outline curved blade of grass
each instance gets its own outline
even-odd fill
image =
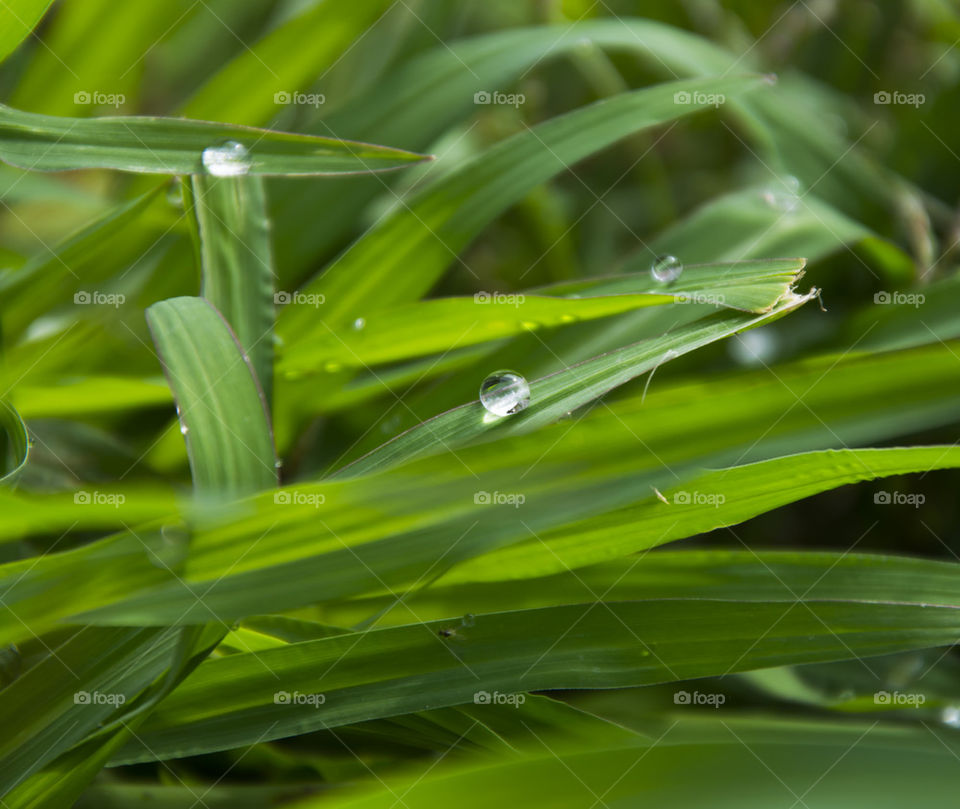
[[[365,474],[419,457],[480,439],[520,434],[557,420],[566,414],[666,361],[747,329],[772,321],[796,309],[819,293],[814,290],[803,296],[788,291],[770,312],[760,315],[725,312],[715,314],[681,327],[658,338],[641,341],[579,363],[555,374],[530,382],[530,407],[515,415],[500,419],[490,417],[480,402],[476,401],[445,412],[404,433],[339,471],[337,477]]]
[[[264,397],[248,360],[222,316],[205,299],[182,297],[159,302],[148,308],[147,319],[164,370],[176,401],[185,438],[196,492],[218,497],[244,494],[275,486],[277,482],[276,459]]]
[[[108,117],[83,119],[38,115],[0,105],[0,159],[12,165],[37,171],[46,171],[102,168],[141,173],[191,174],[204,172],[202,151],[230,140],[246,146],[249,157],[247,173],[255,175],[318,175],[364,173],[397,169],[429,158],[423,155],[386,147],[341,140],[186,119],[150,117]]]
[[[273,296],[274,272],[263,180],[257,177],[221,178],[198,175],[192,178],[192,201],[198,227],[203,284],[201,292],[226,319],[249,361],[269,403],[272,397],[274,300]]]
[[[29,437],[26,426],[17,410],[10,404],[0,399],[0,460],[2,464],[0,468],[0,486],[8,486],[14,484],[27,463],[29,451]]]
[[[429,290],[458,253],[474,239],[487,224],[538,185],[567,169],[570,165],[631,134],[705,108],[707,103],[682,104],[675,101],[675,93],[690,93],[694,99],[713,98],[712,94],[737,95],[764,84],[758,75],[667,83],[615,96],[551,120],[498,143],[468,163],[448,173],[419,192],[374,225],[314,281],[306,287],[306,293],[325,295],[324,321],[333,330],[391,304],[416,299]],[[309,306],[294,304],[284,310],[277,322],[280,336],[317,331]]]
[[[769,311],[797,279],[804,265],[803,259],[776,259],[738,264],[708,264],[684,268],[684,276],[670,286],[656,281],[645,273],[570,283],[517,294],[479,293],[472,298],[450,298],[432,299],[388,309],[363,320],[361,327],[339,333],[331,329],[299,339],[285,348],[279,369],[280,373],[299,375],[320,370],[331,363],[341,366],[366,366],[446,351],[541,329],[605,317],[648,306],[663,305],[676,302],[704,303],[756,312]]]
[[[5,0],[0,10],[0,62],[12,53],[23,40],[27,38],[54,0]]]
[[[819,587],[816,598],[798,602],[799,587],[809,580],[810,562],[802,562],[796,577],[788,564],[781,565],[783,593],[768,600],[737,598],[742,584],[735,580],[729,593],[718,585],[712,598],[620,600],[612,593],[598,607],[595,594],[584,589],[583,603],[475,615],[472,627],[454,621],[455,634],[445,638],[438,633],[452,622],[439,621],[345,635],[206,662],[143,724],[141,740],[116,758],[116,763],[176,757],[249,744],[260,738],[274,738],[445,705],[472,702],[477,691],[511,693],[543,689],[624,687],[716,675],[778,665],[852,658],[954,643],[960,628],[955,592],[960,579],[960,565],[927,562],[937,575],[918,590],[916,577],[904,583],[896,565],[863,565],[857,569],[858,588],[871,579],[882,600],[852,598],[842,575]],[[275,693],[325,694],[324,703],[318,707],[278,703]],[[813,563],[826,575],[836,559],[822,558]],[[760,562],[753,562],[758,575],[770,576]]]

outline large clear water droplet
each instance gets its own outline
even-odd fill
[[[525,409],[529,405],[530,397],[530,389],[527,380],[521,375],[509,370],[501,370],[487,376],[481,384],[479,393],[481,403],[488,412],[497,416],[505,416],[517,413]]]
[[[787,175],[772,187],[766,189],[760,194],[768,206],[784,213],[793,213],[799,208],[801,201],[799,194],[800,182],[795,176]]]
[[[217,177],[241,176],[247,174],[252,166],[248,150],[243,144],[236,141],[228,141],[222,144],[205,148],[202,153],[202,163],[208,173]]]
[[[683,269],[683,265],[677,257],[670,255],[661,255],[656,258],[651,265],[651,275],[657,281],[663,283],[670,283],[676,281],[680,276]]]
[[[360,318],[356,318],[353,324],[353,328],[358,331],[364,329],[366,325],[366,319],[361,317]]]

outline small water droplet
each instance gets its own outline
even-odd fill
[[[189,429],[187,425],[186,424],[181,422],[180,426],[180,430],[181,434],[185,436],[189,433]]]
[[[801,201],[799,194],[800,184],[799,179],[792,175],[788,175],[777,181],[777,184],[766,189],[761,193],[761,197],[768,206],[784,213],[793,213],[799,208]]]
[[[481,403],[488,412],[497,416],[505,416],[517,413],[525,409],[529,405],[530,397],[530,389],[527,380],[521,375],[509,370],[500,370],[486,377],[481,384],[479,393]]]
[[[960,708],[953,706],[947,706],[942,709],[940,713],[940,719],[943,724],[953,728],[960,728]]]
[[[283,461],[279,459],[275,461],[274,465],[275,469],[282,469],[283,465]]]
[[[670,255],[661,255],[656,258],[651,265],[651,275],[657,281],[663,283],[670,283],[676,281],[680,276],[683,269],[683,265],[677,257]]]
[[[202,153],[202,162],[204,167],[209,174],[218,177],[242,176],[248,173],[251,167],[251,162],[248,150],[242,143],[231,140],[219,145],[205,148]]]
[[[361,317],[354,320],[353,327],[357,331],[364,329],[366,325],[366,319]]]
[[[728,343],[730,356],[738,363],[747,366],[756,366],[770,363],[777,354],[779,346],[777,335],[769,329],[760,328],[750,330],[734,336]]]
[[[571,323],[576,322],[577,319],[576,316],[569,314],[562,314],[560,320],[564,323]]]
[[[338,372],[342,369],[342,365],[339,363],[331,361],[332,362],[327,362],[324,366],[324,370],[329,373],[334,373]]]
[[[538,328],[538,323],[531,321],[522,321],[521,325],[525,330],[532,331]]]
[[[146,544],[149,560],[154,566],[164,569],[172,569],[182,564],[188,554],[190,539],[190,533],[185,524],[169,524],[161,527],[159,535],[154,534],[147,539]]]
[[[763,81],[767,84],[772,86],[777,84],[778,80],[778,75],[775,73],[768,73],[763,76]]]
[[[166,194],[167,202],[172,206],[178,209],[183,209],[183,196],[182,196],[180,180],[175,177],[167,187]]]
[[[469,614],[465,614],[461,620],[461,625],[466,628],[474,627],[475,623],[475,615],[467,613]]]

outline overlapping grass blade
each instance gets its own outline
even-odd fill
[[[0,105],[0,159],[12,165],[37,171],[47,171],[101,168],[141,173],[188,174],[205,172],[201,154],[207,147],[218,147],[229,141],[241,144],[247,152],[235,171],[255,175],[318,175],[364,173],[397,169],[427,159],[422,155],[392,148],[330,138],[303,135],[188,119],[131,116],[82,119],[39,115]]]

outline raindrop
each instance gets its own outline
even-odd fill
[[[732,358],[741,365],[750,366],[769,364],[777,354],[779,345],[777,335],[769,329],[760,328],[750,330],[734,336],[728,343],[729,352]]]
[[[677,280],[680,276],[683,269],[683,265],[677,257],[670,255],[661,255],[656,258],[651,265],[651,274],[656,281],[663,283],[671,283]]]
[[[166,195],[167,202],[172,206],[179,209],[183,209],[183,197],[182,197],[180,180],[178,178],[174,178],[167,186]]]
[[[781,186],[768,188],[761,193],[761,197],[768,206],[784,213],[793,213],[799,208],[801,200],[799,194],[800,182],[795,176],[789,175],[780,180]]]
[[[156,567],[163,569],[173,569],[182,564],[186,558],[189,548],[190,534],[185,524],[169,524],[161,527],[159,535],[154,534],[147,539],[146,543],[149,561]]]
[[[358,331],[364,329],[366,325],[366,321],[365,318],[359,317],[353,323],[353,328]]]
[[[461,625],[466,628],[474,627],[475,623],[475,616],[469,613],[464,615],[461,621]]]
[[[946,725],[953,728],[960,728],[960,708],[953,706],[947,706],[942,709],[940,715],[941,722]]]
[[[768,73],[763,76],[763,81],[767,84],[772,86],[778,84],[778,75],[775,73]]]
[[[247,148],[241,143],[234,141],[228,141],[222,144],[205,148],[202,153],[202,163],[208,173],[217,177],[241,176],[247,174],[251,167],[251,162]]]
[[[488,412],[496,416],[505,416],[517,413],[527,408],[530,400],[530,388],[526,379],[521,375],[509,370],[501,370],[487,376],[481,384],[479,393],[481,403]]]
[[[187,425],[186,424],[181,422],[180,426],[180,430],[181,434],[185,436],[189,433],[189,429]]]

